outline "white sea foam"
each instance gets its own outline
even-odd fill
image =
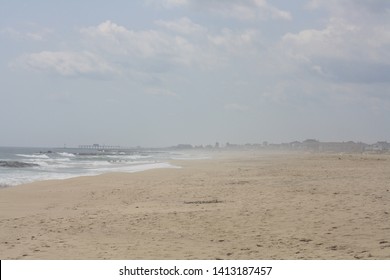
[[[45,161],[39,159],[37,160],[28,160],[29,164],[30,163],[38,164],[40,168],[41,167],[45,167],[49,166],[49,163]]]
[[[47,161],[52,162],[69,162],[72,160],[69,158],[57,158],[55,159],[50,159]]]
[[[88,167],[92,167],[107,166],[111,164],[109,161],[105,161],[101,160],[103,161],[82,161],[78,163],[79,166],[82,167],[80,166]]]
[[[75,157],[76,155],[70,153],[64,152],[58,152],[57,154],[64,157]]]
[[[20,157],[31,158],[50,159],[48,158],[50,157],[45,154],[29,154],[31,155],[23,154],[15,154]]]
[[[82,176],[92,176],[112,172],[120,172],[131,173],[144,171],[152,169],[171,168],[181,168],[165,162],[156,162],[154,163],[148,163],[136,165],[118,166],[109,166],[97,168],[89,168],[83,169],[83,172],[69,173],[65,172],[61,173],[57,172],[48,172],[52,168],[45,168],[45,171],[39,172],[18,171],[11,174],[3,174],[0,178],[0,185],[5,185],[12,186],[16,185],[29,183],[37,181],[54,180],[58,180],[72,178]],[[52,169],[53,171],[58,170],[56,169]]]
[[[64,179],[73,178],[71,177],[81,176],[79,175],[63,173],[36,173],[32,174],[26,173],[21,173],[17,175],[19,176],[7,176],[0,178],[0,185],[5,185],[12,186],[40,181],[51,180]]]
[[[159,168],[178,168],[166,162],[170,159],[170,154],[165,152],[146,152],[142,151],[133,153],[118,152],[117,154],[103,153],[91,151],[91,154],[79,154],[80,150],[54,150],[49,154],[40,154],[38,149],[30,148],[17,150],[11,149],[4,152],[0,155],[9,160],[24,161],[22,162],[38,164],[37,166],[22,168],[0,168],[0,185],[15,185],[38,181],[57,179],[63,179],[81,176],[96,175],[111,172],[137,172]],[[175,156],[182,156],[176,154]]]

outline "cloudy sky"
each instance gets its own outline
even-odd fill
[[[313,138],[323,141],[361,141],[370,143],[390,138],[390,0],[224,0],[144,0],[28,1],[0,0],[0,146],[74,146],[93,143],[133,146],[166,146],[180,143],[201,144],[220,142],[240,143],[283,142]]]

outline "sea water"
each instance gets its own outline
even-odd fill
[[[11,186],[37,181],[56,179],[63,179],[81,176],[96,175],[112,172],[135,172],[158,168],[179,168],[170,164],[169,160],[181,155],[172,151],[138,149],[117,151],[111,150],[106,151],[89,149],[53,148],[30,148],[0,147],[0,187]],[[17,166],[24,164],[28,165],[23,167]]]

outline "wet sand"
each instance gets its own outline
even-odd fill
[[[390,155],[284,153],[247,152],[215,153],[213,159],[190,161],[174,161],[182,169],[161,169],[135,173],[116,173],[90,177],[82,177],[65,180],[39,182],[15,187],[0,189],[0,259],[390,259]]]

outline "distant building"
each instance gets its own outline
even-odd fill
[[[319,150],[320,142],[318,140],[312,139],[307,139],[302,142],[302,147],[307,150],[317,151]]]
[[[301,149],[302,147],[302,143],[298,141],[294,141],[289,143],[290,148],[295,149]]]
[[[370,145],[369,145],[365,147],[365,151],[378,152],[383,152],[390,151],[390,143],[389,143],[385,141],[378,141],[377,143]]]

